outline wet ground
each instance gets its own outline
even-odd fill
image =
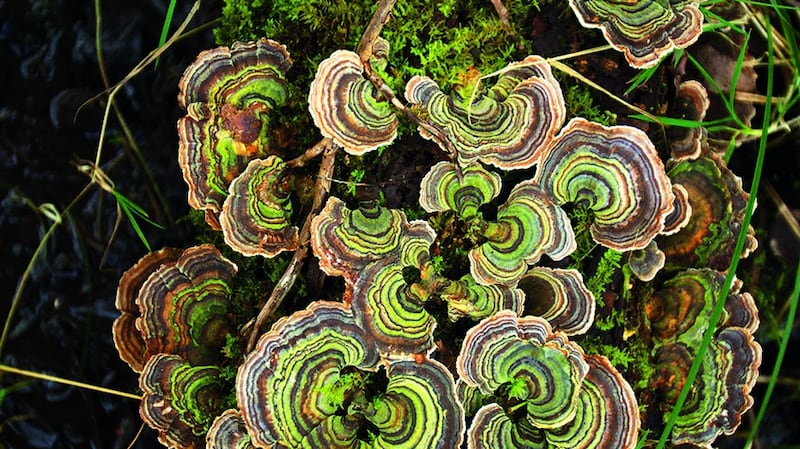
[[[120,275],[147,251],[125,218],[117,227],[118,211],[113,197],[96,186],[81,194],[89,179],[76,168],[95,158],[104,105],[103,99],[86,102],[104,89],[95,51],[95,12],[90,2],[0,0],[0,116],[0,319],[7,316],[14,291],[32,255],[53,221],[40,209],[69,210],[62,223],[49,238],[28,276],[0,361],[5,365],[136,393],[136,377],[118,357],[111,340],[115,290]],[[152,248],[192,245],[199,230],[182,218],[187,214],[186,189],[177,166],[175,121],[181,114],[176,104],[177,82],[183,70],[200,50],[214,45],[210,26],[178,43],[164,54],[156,71],[151,66],[119,92],[116,101],[142,156],[138,156],[115,116],[110,117],[100,165],[120,193],[143,207],[165,230],[142,224]],[[0,375],[0,448],[125,448],[133,441],[140,426],[137,401],[14,375]],[[157,44],[167,1],[143,0],[136,2],[102,2],[102,47],[108,79],[118,81]],[[781,230],[776,207],[766,194],[754,219],[762,247],[740,270],[747,282],[778,282],[779,275],[790,279],[797,255],[797,241]],[[792,420],[800,407],[800,363],[795,355],[800,345],[795,332],[779,386],[761,432],[761,447],[783,447],[800,443],[800,432]],[[764,178],[792,208],[800,208],[797,174],[800,170],[800,142],[796,134],[778,141],[769,150]],[[731,164],[748,186],[754,158],[754,146],[743,146]],[[769,373],[774,362],[776,322],[763,325],[764,354],[763,373]],[[219,15],[220,3],[204,4],[191,26],[201,25]],[[134,447],[160,447],[153,432],[146,428]],[[779,318],[788,290],[780,289],[773,306]],[[178,1],[177,22],[183,19],[190,4]],[[738,434],[719,446],[740,447],[743,441]],[[764,388],[761,383],[755,391],[757,408]],[[787,259],[783,263],[771,246],[771,240]],[[746,418],[741,429],[748,429],[753,415]]]

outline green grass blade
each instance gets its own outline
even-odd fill
[[[763,122],[759,144],[759,149],[748,201],[746,206],[744,218],[730,265],[718,300],[711,315],[709,324],[686,379],[685,384],[681,391],[657,444],[657,449],[664,449],[700,369],[705,354],[717,329],[727,296],[731,288],[742,252],[755,205],[767,144],[769,123],[771,115],[771,108],[773,85],[773,43],[769,17],[765,16],[767,35],[767,52],[768,56],[766,98]]]
[[[162,28],[161,34],[159,39],[158,48],[162,47],[165,44],[169,30],[169,28],[172,22],[175,6],[177,0],[170,0]],[[158,69],[159,59],[158,57],[154,63],[154,69]]]
[[[750,33],[749,31],[745,34],[744,41],[741,45],[739,53],[737,56],[736,66],[735,66],[731,81],[731,88],[729,94],[729,104],[732,105],[735,103],[736,87],[738,84],[738,80],[742,70],[745,55],[747,46],[749,42],[750,37]],[[736,115],[734,110],[731,109],[730,111],[732,115]]]
[[[631,80],[628,82],[632,85],[625,91],[624,95],[629,95],[632,91],[641,85],[649,80],[655,73],[659,67],[660,63],[652,67],[642,70]]]
[[[757,434],[760,425],[765,415],[769,401],[774,390],[776,383],[786,351],[795,320],[800,294],[800,260],[799,262],[795,277],[794,288],[789,300],[790,305],[774,366],[756,418],[753,424],[745,444],[744,448],[747,449],[751,448]]]

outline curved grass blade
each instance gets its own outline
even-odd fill
[[[717,302],[710,318],[708,328],[698,349],[684,385],[657,444],[657,449],[664,449],[701,367],[706,352],[717,329],[727,296],[732,285],[746,238],[756,201],[769,133],[768,132],[771,112],[773,85],[773,70],[774,66],[771,28],[768,16],[765,16],[766,28],[768,32],[767,52],[768,58],[767,73],[766,100],[764,112],[764,121],[761,131],[761,138],[759,142],[759,149],[748,201],[745,210],[745,214],[732,259],[722,288]]]

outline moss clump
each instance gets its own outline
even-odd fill
[[[563,86],[562,90],[564,95],[567,109],[567,120],[573,117],[582,117],[594,122],[600,123],[606,126],[611,126],[616,124],[616,116],[609,111],[600,109],[591,91],[583,84],[579,84],[575,81],[571,79],[562,79],[566,77],[558,77]]]

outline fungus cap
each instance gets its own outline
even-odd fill
[[[517,286],[525,292],[525,314],[538,316],[547,320],[555,331],[560,331],[570,336],[586,333],[594,321],[596,302],[594,296],[585,285],[581,273],[573,269],[555,269],[544,267],[534,267],[523,276]]]
[[[140,406],[140,414],[144,422],[159,433],[158,438],[161,443],[172,449],[200,449],[204,447],[204,436],[215,417],[223,411],[224,388],[219,369],[214,366],[194,366],[178,355],[168,354],[158,354],[151,357],[144,366],[139,381],[140,388],[144,393]]]
[[[676,233],[657,238],[659,247],[666,255],[666,264],[668,269],[677,269],[690,267],[709,268],[724,270],[729,266],[744,217],[745,207],[750,195],[742,189],[742,180],[728,169],[721,157],[707,152],[693,160],[683,160],[672,165],[668,174],[673,183],[681,185],[688,193],[688,200],[691,210],[691,215],[687,224]],[[748,230],[747,239],[741,256],[746,257],[758,247],[752,228]]]
[[[272,258],[281,252],[295,250],[299,243],[298,228],[290,223],[292,214],[290,175],[287,168],[281,159],[275,156],[271,156],[265,159],[255,159],[250,161],[244,171],[231,182],[228,195],[223,205],[220,221],[225,241],[230,247],[246,256],[260,255]]]
[[[511,64],[503,70],[494,86],[476,96],[475,100],[460,98],[455,93],[450,95],[443,93],[435,81],[427,77],[417,76],[411,78],[406,85],[405,96],[408,101],[423,111],[431,124],[442,131],[447,143],[420,127],[422,137],[435,140],[438,145],[447,151],[451,146],[455,147],[459,163],[465,165],[478,160],[505,170],[527,168],[533,166],[536,149],[549,145],[565,119],[566,109],[561,88],[544,59],[539,56],[528,56],[525,60]]]
[[[135,372],[140,373],[147,359],[145,343],[135,325],[136,320],[140,314],[136,299],[142,286],[149,276],[163,265],[174,264],[184,250],[176,248],[164,248],[149,253],[144,256],[121,276],[116,295],[115,306],[122,314],[113,322],[112,333],[114,342],[121,359],[127,363]]]
[[[670,116],[685,120],[697,122],[702,122],[710,105],[708,93],[701,83],[695,80],[689,80],[681,83],[678,87],[674,103],[670,108]],[[688,128],[673,126],[667,129],[667,135],[671,150],[671,158],[674,160],[695,159],[700,156],[706,137],[705,127],[700,126]]]
[[[436,237],[433,229],[424,221],[408,221],[402,211],[383,207],[373,202],[365,203],[355,210],[349,210],[344,202],[335,197],[330,197],[323,209],[311,222],[311,243],[314,254],[318,257],[321,269],[330,276],[343,276],[353,283],[359,272],[371,262],[389,257],[398,257],[407,246],[417,244],[428,247]]]
[[[539,154],[538,167],[534,182],[538,184],[554,198],[557,204],[574,203],[587,206],[593,211],[595,220],[590,229],[595,241],[609,248],[621,251],[642,249],[663,230],[665,218],[672,212],[674,199],[671,184],[653,144],[643,131],[629,126],[618,126],[608,127],[580,118],[574,118],[563,128],[554,145]]]
[[[479,207],[493,200],[500,192],[502,185],[500,175],[485,169],[478,163],[473,163],[463,167],[447,161],[442,161],[433,166],[421,181],[419,203],[424,210],[430,213],[451,210],[455,211],[463,218],[468,218],[476,214]]]
[[[363,74],[364,68],[357,53],[345,50],[337,50],[331,56],[320,63],[315,77],[310,86],[309,100],[309,110],[316,126],[324,136],[331,139],[351,154],[360,155],[391,143],[396,137],[398,123],[391,105],[380,98],[380,94]]]
[[[457,370],[460,378],[468,385],[479,388],[483,394],[495,394],[500,390],[510,397],[525,402],[525,420],[538,429],[555,429],[572,422],[578,411],[578,394],[589,367],[584,360],[583,350],[576,344],[569,341],[563,333],[552,333],[549,323],[542,318],[530,316],[518,318],[512,311],[502,311],[494,316],[483,320],[467,332],[457,360]]]
[[[255,449],[255,446],[251,443],[250,438],[240,412],[236,409],[230,409],[225,411],[215,419],[210,427],[206,436],[206,449]]]
[[[228,335],[234,331],[230,298],[232,291],[231,281],[237,270],[237,266],[225,258],[211,245],[205,244],[186,249],[174,263],[163,265],[150,274],[140,288],[137,299],[140,315],[136,320],[136,327],[141,334],[146,348],[144,355],[145,360],[158,353],[178,354],[194,365],[210,365],[219,361]]]
[[[205,211],[207,223],[219,231],[218,217],[230,183],[246,166],[250,158],[267,157],[269,150],[269,112],[284,104],[288,96],[288,88],[284,73],[291,67],[291,58],[283,45],[266,38],[252,42],[235,43],[230,47],[220,47],[202,52],[186,70],[180,80],[178,100],[181,107],[187,109],[187,115],[178,121],[179,146],[179,165],[189,189],[189,203],[193,208]]]
[[[489,222],[483,235],[487,241],[469,252],[470,271],[474,279],[479,283],[487,285],[498,283],[513,286],[527,270],[529,265],[536,264],[544,253],[554,260],[561,260],[573,252],[577,246],[574,233],[565,211],[553,202],[548,195],[537,186],[535,182],[525,181],[515,187],[504,204],[498,209],[496,222]]]
[[[351,309],[340,303],[316,301],[303,310],[278,320],[268,332],[261,336],[254,351],[247,356],[239,369],[236,381],[237,400],[243,419],[254,445],[261,447],[296,447],[303,441],[318,436],[316,432],[333,427],[341,428],[342,423],[337,415],[344,400],[353,392],[348,390],[343,371],[347,366],[360,372],[377,370],[379,357],[367,334],[356,324]]]
[[[570,0],[569,4],[584,28],[600,28],[606,40],[614,48],[623,52],[627,61],[632,67],[643,68],[654,66],[663,57],[674,49],[687,47],[696,41],[702,32],[703,16],[698,7],[699,0],[660,1],[656,0],[623,1],[613,0]]]

